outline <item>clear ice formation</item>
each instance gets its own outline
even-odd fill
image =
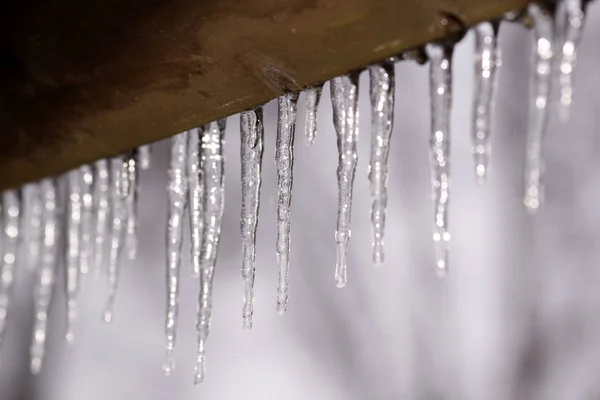
[[[263,124],[263,109],[260,107],[254,110],[245,111],[240,114],[241,151],[241,167],[242,201],[240,224],[243,252],[241,272],[245,287],[244,300],[242,314],[243,325],[244,329],[250,329],[252,324],[254,301],[256,234],[258,218],[260,196],[264,133]]]
[[[557,41],[558,62],[559,66],[558,76],[559,92],[559,115],[562,120],[568,120],[570,116],[570,112],[573,100],[573,77],[577,62],[577,49],[583,32],[585,12],[584,7],[584,0],[558,0],[555,16],[555,22]]]
[[[209,334],[212,303],[212,289],[215,265],[217,258],[224,206],[224,170],[225,164],[224,153],[224,140],[226,124],[226,118],[206,125],[202,134],[200,156],[203,181],[203,224],[201,258],[200,279],[200,286],[197,321],[198,341],[198,350],[193,383],[198,384],[202,382],[205,376],[205,353],[206,341]]]
[[[310,145],[314,143],[317,133],[317,122],[318,108],[323,87],[323,84],[321,84],[316,86],[309,88],[304,91],[306,99],[306,108],[305,131],[305,136],[306,144]]]
[[[35,304],[35,318],[30,353],[30,371],[36,375],[41,369],[44,358],[48,316],[54,290],[56,275],[59,229],[59,215],[57,205],[56,185],[54,179],[44,179],[39,183],[42,205],[41,223],[43,227],[43,238],[41,252],[41,262],[37,269],[36,274],[34,298]]]
[[[125,246],[126,252],[128,259],[133,260],[136,258],[137,252],[137,229],[138,221],[137,214],[139,183],[139,171],[138,152],[135,151],[130,153],[126,159],[127,179],[129,187],[129,190],[124,201],[125,211],[127,216],[126,219]]]
[[[99,277],[102,270],[107,259],[107,244],[105,238],[109,229],[110,207],[110,198],[109,194],[110,182],[109,161],[106,159],[102,159],[95,162],[94,167],[94,175],[93,179],[94,185],[93,196],[95,213],[95,217],[93,229],[94,238],[93,243],[94,248],[93,255],[93,263],[96,277]]]
[[[168,215],[166,237],[167,263],[167,309],[165,331],[167,340],[165,358],[163,369],[167,375],[171,373],[174,367],[174,350],[176,339],[179,293],[179,273],[182,255],[183,219],[187,203],[188,186],[186,166],[188,135],[188,130],[171,137],[170,162],[168,173]]]
[[[431,119],[430,149],[432,181],[432,196],[434,204],[434,231],[433,238],[435,243],[436,271],[441,277],[447,272],[450,235],[448,231],[448,220],[447,216],[449,197],[450,151],[450,118],[452,103],[452,59],[453,45],[432,43],[425,46],[425,50],[430,63],[430,85]]]
[[[1,202],[2,250],[2,258],[0,267],[0,344],[2,343],[5,331],[7,315],[9,310],[16,264],[18,256],[20,239],[21,239],[21,198],[20,193],[16,190],[8,190],[2,193]]]
[[[277,292],[277,311],[281,314],[286,311],[289,297],[289,270],[290,236],[291,201],[292,195],[295,127],[297,111],[298,94],[287,93],[278,98],[278,116],[275,161],[278,179],[277,204],[277,232],[276,251],[278,267],[279,280]]]
[[[496,92],[497,69],[501,64],[500,51],[498,47],[498,24],[491,22],[483,22],[476,25],[473,29],[475,36],[475,85],[473,107],[472,136],[472,149],[475,165],[476,180],[480,184],[485,183],[488,166],[488,162],[490,150],[490,137]]]
[[[543,202],[543,188],[542,184],[543,164],[543,138],[546,130],[548,119],[548,105],[551,92],[552,80],[552,72],[554,53],[554,23],[551,15],[537,3],[531,3],[528,7],[528,12],[533,22],[533,33],[534,39],[532,60],[530,76],[529,101],[529,118],[526,149],[525,192],[524,203],[530,212],[535,212]]]
[[[91,165],[84,165],[79,168],[82,182],[81,205],[82,205],[81,214],[81,238],[79,255],[80,253],[80,274],[87,274],[89,271],[91,262],[93,255],[93,174],[93,169]]]
[[[108,323],[112,322],[114,311],[114,305],[119,282],[120,266],[120,258],[123,246],[124,228],[127,219],[122,189],[124,177],[126,178],[124,158],[121,156],[110,159],[110,177],[109,188],[110,222],[108,260],[108,266],[107,271],[109,286],[107,305],[104,314],[104,321]]]
[[[203,226],[202,215],[203,206],[202,201],[203,191],[202,172],[200,168],[200,138],[203,132],[203,127],[191,129],[188,134],[187,155],[187,175],[189,188],[188,191],[188,198],[190,219],[191,253],[192,276],[198,277],[200,273],[202,237],[202,230]]]
[[[335,274],[335,279],[337,287],[344,287],[347,281],[347,258],[348,244],[351,234],[350,228],[353,185],[358,158],[357,151],[358,129],[358,74],[349,74],[335,78],[330,82],[334,124],[337,136],[338,158],[337,178],[338,182],[338,200],[337,225],[335,236],[337,255]]]
[[[66,175],[68,199],[67,218],[67,236],[65,260],[66,264],[66,269],[65,273],[66,281],[67,315],[67,322],[66,339],[73,342],[74,336],[74,324],[77,317],[77,298],[79,294],[80,286],[80,266],[81,232],[83,200],[82,201],[83,181],[80,168],[69,171]]]
[[[378,266],[384,262],[384,234],[387,199],[388,157],[393,126],[395,90],[395,75],[393,62],[369,66],[371,109],[371,156],[368,170],[372,203],[371,210],[371,218],[373,237],[373,263]]]
[[[28,267],[34,272],[37,268],[39,263],[43,237],[42,215],[43,211],[43,206],[41,188],[39,183],[31,183],[24,186],[22,191],[23,195],[23,201],[24,235],[27,245],[27,258]]]
[[[151,153],[152,151],[151,146],[153,145],[147,144],[149,145],[144,145],[139,147],[137,150],[138,156],[139,168],[142,170],[147,170],[150,168],[151,164]]]

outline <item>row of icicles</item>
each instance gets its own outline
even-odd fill
[[[36,269],[35,323],[31,347],[31,372],[38,373],[43,362],[47,320],[58,264],[64,257],[68,322],[66,338],[72,340],[80,277],[91,272],[98,275],[106,268],[109,280],[109,297],[104,319],[110,323],[118,284],[120,261],[123,251],[130,259],[136,256],[136,212],[139,170],[150,166],[150,148],[147,144],[125,155],[98,161],[71,171],[56,179],[50,178],[2,193],[1,209],[2,239],[0,243],[2,254],[0,289],[0,341],[4,331],[15,267],[20,246],[25,246],[28,259],[23,262]],[[179,276],[184,218],[187,210],[191,232],[192,272],[200,281],[197,327],[199,339],[195,383],[202,382],[205,372],[205,345],[210,326],[213,279],[218,250],[224,201],[224,136],[226,119],[175,135],[171,140],[168,194],[167,250],[166,373],[172,372],[176,337]],[[542,203],[542,140],[546,126],[551,89],[557,84],[561,116],[568,116],[573,94],[573,75],[584,18],[584,5],[581,0],[564,0],[557,3],[554,16],[538,4],[529,5],[526,13],[531,23],[534,40],[530,82],[530,103],[525,176],[525,205],[533,211]],[[447,271],[450,236],[448,230],[450,123],[453,43],[428,43],[424,48],[430,67],[431,125],[430,147],[434,209],[434,239],[438,274],[443,275]],[[331,79],[330,84],[339,159],[337,174],[339,193],[335,239],[337,250],[335,278],[338,287],[345,286],[353,185],[357,163],[358,109],[358,72]],[[369,67],[372,114],[372,139],[369,175],[372,200],[373,260],[377,265],[384,261],[384,231],[387,197],[387,161],[393,121],[395,80],[393,60]],[[243,241],[242,275],[245,285],[243,324],[248,330],[252,325],[254,295],[255,255],[264,135],[262,107],[241,113],[242,207],[240,224]],[[293,150],[298,94],[289,93],[278,98],[278,119],[275,157],[278,181],[276,254],[279,272],[277,309],[282,314],[287,308],[290,237],[290,214],[293,173]],[[477,181],[483,184],[487,172],[490,132],[500,55],[497,44],[498,22],[484,22],[475,26],[475,84],[472,141]],[[306,90],[306,142],[312,145],[316,136],[317,110],[322,89],[322,85]],[[64,205],[59,202],[61,188],[68,194]]]

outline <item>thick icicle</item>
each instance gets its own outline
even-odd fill
[[[475,26],[473,30],[475,34],[475,82],[472,129],[472,143],[477,183],[484,184],[488,167],[489,149],[489,141],[492,124],[492,116],[494,108],[496,86],[497,68],[501,65],[500,52],[498,48],[497,33],[498,24],[491,22],[482,22]]]
[[[209,333],[212,303],[212,285],[217,257],[224,205],[224,172],[225,162],[223,153],[226,118],[205,126],[201,142],[201,168],[203,172],[203,224],[200,281],[200,289],[197,320],[198,340],[198,346],[197,363],[195,369],[194,383],[198,384],[203,381],[205,374],[205,351],[206,341]]]
[[[141,146],[137,149],[138,155],[139,168],[142,170],[147,170],[150,168],[151,164],[151,154],[152,150],[150,144]]]
[[[135,260],[137,253],[137,230],[138,220],[137,213],[139,182],[139,170],[138,155],[137,150],[129,154],[126,160],[127,175],[127,179],[129,187],[129,191],[125,200],[125,205],[127,217],[126,228],[125,245],[127,256],[130,260]]]
[[[21,237],[21,228],[20,224],[21,210],[21,199],[18,190],[8,190],[3,192],[1,198],[2,202],[1,206],[2,222],[2,256],[0,274],[0,344],[2,343],[4,336],[6,324],[6,320],[10,305],[15,268],[19,250],[19,244]]]
[[[391,134],[392,134],[394,110],[395,82],[394,67],[392,62],[369,67],[370,81],[370,89],[372,120],[371,157],[369,167],[369,176],[372,202],[371,213],[371,219],[373,235],[373,261],[376,266],[384,262],[384,234],[387,199],[387,185],[388,169],[387,164]]]
[[[51,179],[44,179],[40,184],[43,206],[42,217],[41,215],[43,230],[43,240],[41,252],[41,263],[37,270],[37,274],[35,290],[35,319],[31,345],[30,348],[30,371],[35,374],[40,371],[44,357],[48,316],[53,294],[56,277],[56,273],[58,241],[59,234],[57,201],[55,180]]]
[[[66,283],[67,315],[67,324],[66,337],[68,341],[74,340],[74,325],[77,315],[77,299],[80,287],[80,253],[81,245],[80,241],[81,237],[82,191],[82,178],[79,168],[68,172],[66,176],[67,180],[68,205],[67,226],[66,267]]]
[[[524,204],[532,212],[538,209],[543,201],[543,188],[542,184],[543,164],[543,137],[546,131],[548,116],[548,105],[551,88],[552,79],[554,28],[553,20],[549,13],[536,3],[532,3],[528,7],[529,14],[533,21],[533,33],[534,39],[530,81],[529,106],[529,120],[527,136],[527,149],[525,179],[525,191]]]
[[[126,220],[126,212],[122,194],[123,176],[125,176],[124,169],[125,164],[122,156],[111,158],[110,163],[111,167],[110,171],[109,202],[111,208],[109,240],[108,265],[108,272],[109,290],[107,304],[104,314],[104,321],[108,323],[112,322],[114,310],[114,305],[119,282],[120,266],[120,258],[123,245],[124,227]]]
[[[86,275],[89,271],[93,255],[93,212],[93,170],[91,165],[84,165],[79,168],[82,181],[82,200],[81,223],[80,273]]]
[[[433,237],[436,249],[436,265],[438,274],[442,276],[446,273],[448,266],[448,253],[450,238],[447,215],[449,196],[450,150],[450,118],[452,102],[452,55],[453,47],[449,45],[435,43],[424,46],[430,63],[431,132],[430,139],[430,153],[432,169],[432,195],[434,203],[434,210],[435,216]]]
[[[43,228],[41,220],[42,219],[43,207],[41,188],[39,183],[32,183],[27,185],[23,189],[23,198],[25,223],[24,227],[27,252],[28,258],[27,262],[30,269],[34,271],[38,268],[42,244],[43,234]]]
[[[284,313],[287,308],[289,293],[289,268],[290,236],[291,202],[293,178],[294,142],[298,94],[287,93],[278,98],[278,119],[276,145],[275,160],[278,177],[277,226],[277,234],[276,251],[279,274],[279,280],[277,296],[277,309],[280,314]]]
[[[189,188],[188,191],[188,197],[190,219],[191,253],[192,275],[198,278],[200,271],[200,263],[202,240],[202,229],[203,225],[202,216],[202,208],[203,210],[202,197],[203,190],[202,181],[202,172],[200,168],[200,158],[199,154],[200,148],[200,138],[204,128],[195,128],[189,131],[187,149],[187,175]]]
[[[105,239],[108,229],[108,225],[110,214],[109,190],[110,182],[110,178],[108,160],[103,159],[96,161],[94,171],[94,193],[93,198],[95,205],[95,217],[93,230],[94,234],[94,266],[96,277],[99,277],[104,263],[107,258],[107,247]]]
[[[309,88],[304,91],[306,98],[306,109],[305,130],[305,134],[306,144],[310,145],[314,143],[317,133],[317,122],[318,108],[322,92],[323,84],[313,87]]]
[[[263,127],[263,109],[260,107],[254,110],[245,111],[240,114],[241,136],[241,170],[242,192],[242,203],[240,224],[242,239],[243,253],[242,266],[241,270],[245,285],[244,303],[242,313],[244,329],[250,329],[252,325],[254,297],[255,261],[256,237],[260,195],[264,132]]]
[[[560,110],[559,114],[562,120],[567,120],[569,117],[573,99],[573,78],[577,60],[577,49],[583,32],[585,12],[584,7],[585,0],[560,0],[557,5],[555,17],[557,32],[556,32],[559,42],[558,50],[559,54],[559,69],[560,103],[559,101]]]
[[[338,158],[337,178],[338,182],[338,201],[337,224],[335,235],[337,255],[335,274],[336,286],[341,287],[345,286],[347,279],[347,250],[351,232],[350,228],[353,185],[358,158],[357,151],[358,129],[358,74],[350,74],[335,78],[330,82],[334,124],[337,136]]]
[[[163,368],[166,374],[170,374],[174,367],[174,350],[176,337],[179,291],[179,271],[181,262],[183,230],[183,218],[187,204],[188,184],[186,170],[186,163],[188,136],[188,132],[186,131],[171,137],[171,149],[170,164],[168,172],[168,215],[166,235],[167,263],[167,307],[165,331],[167,339],[165,361]]]

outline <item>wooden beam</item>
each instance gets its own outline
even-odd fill
[[[0,188],[16,187],[25,182],[60,173],[82,164],[164,138],[184,130],[264,103],[286,91],[296,91],[452,33],[459,29],[455,24],[447,24],[447,15],[451,14],[467,25],[501,16],[508,11],[521,9],[529,0],[85,0],[5,0],[0,8]]]

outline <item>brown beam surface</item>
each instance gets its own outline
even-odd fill
[[[446,24],[448,14],[453,15],[467,25],[501,16],[504,12],[521,9],[529,0],[85,0],[5,0],[0,9],[0,189],[17,186],[25,182],[60,173],[82,164],[164,138],[184,130],[264,103],[286,91],[296,91],[444,36],[457,29],[456,24]]]

